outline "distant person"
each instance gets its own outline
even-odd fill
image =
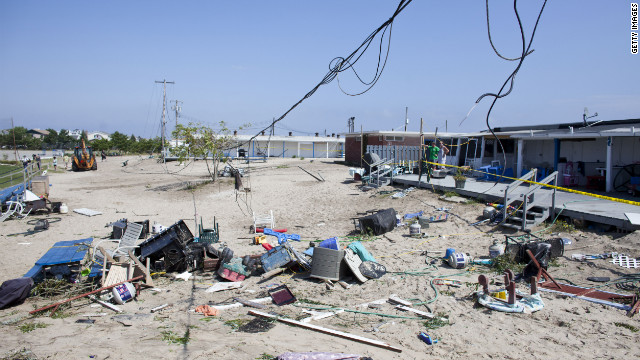
[[[432,169],[435,169],[434,163],[437,163],[438,155],[440,148],[436,146],[436,142],[432,141],[430,145],[426,149],[424,156],[427,160],[425,164],[427,165],[422,167],[426,170],[427,176],[427,181],[430,181]]]
[[[54,156],[53,159],[53,161],[54,171],[58,170],[57,169],[57,157]]]
[[[101,157],[102,161],[106,161],[107,156],[106,155],[105,151],[103,150],[101,150]]]
[[[438,163],[441,164],[440,169],[445,169],[446,159],[447,154],[449,154],[449,150],[446,146],[441,140],[440,143],[440,150],[438,154]]]
[[[29,164],[29,160],[26,155],[24,155],[22,161],[23,165],[24,166],[22,167],[26,169]]]
[[[36,156],[36,161],[39,172],[41,169],[41,157],[38,155],[34,155]]]
[[[65,166],[65,170],[69,169],[68,168],[68,163],[70,159],[68,155],[65,154],[63,157],[64,164]]]

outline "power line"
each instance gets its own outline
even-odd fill
[[[329,83],[337,77],[339,73],[353,68],[353,67],[361,57],[378,34],[382,32],[383,36],[387,29],[390,28],[397,15],[399,15],[413,0],[401,0],[393,15],[369,35],[352,53],[345,57],[336,57],[330,63],[329,70],[320,82],[284,113],[279,117],[273,120],[270,125],[264,128],[246,141],[235,146],[241,146],[254,140],[258,135],[267,130],[283,119],[300,104],[305,100],[313,95],[318,89],[321,86]],[[381,75],[383,69],[377,69],[374,78],[370,84],[369,88],[362,93],[368,91],[377,81]]]

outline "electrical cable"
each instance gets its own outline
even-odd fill
[[[369,35],[352,53],[345,57],[336,57],[330,62],[329,69],[321,81],[298,101],[279,117],[273,120],[270,125],[265,128],[254,135],[249,139],[237,145],[240,146],[249,143],[253,140],[263,131],[265,131],[282,120],[299,105],[305,100],[312,96],[316,92],[320,86],[328,84],[336,78],[339,73],[352,68],[362,56],[376,36],[380,33],[385,33],[387,29],[391,26],[396,17],[413,1],[411,0],[401,0],[392,16]],[[380,72],[376,71],[376,76],[374,76],[373,85],[381,75],[382,68]]]
[[[505,60],[510,61],[515,61],[519,60],[523,57],[522,56],[517,58],[507,58],[500,54],[493,43],[491,35],[490,27],[489,10],[489,0],[486,0],[486,15],[487,23],[488,37],[491,45],[496,55]],[[531,50],[524,56],[527,56],[531,54],[531,53],[536,50]]]
[[[521,56],[519,59],[518,65],[504,82],[500,89],[496,94],[486,93],[479,97],[477,101],[479,101],[486,96],[493,96],[493,100],[486,116],[485,122],[488,129],[496,140],[497,141],[503,156],[504,165],[506,163],[506,156],[503,145],[491,127],[489,121],[490,115],[498,99],[499,99],[510,94],[513,88],[514,79],[521,67],[525,58],[528,54],[532,44],[540,19],[548,0],[545,0],[541,8],[532,31],[528,44],[527,44],[521,19],[517,9],[517,0],[514,0],[513,8],[517,19],[521,37],[522,49]],[[511,85],[509,89],[504,95],[502,93],[509,82]],[[505,167],[501,175],[504,177]],[[498,178],[496,178],[496,183],[498,182]]]

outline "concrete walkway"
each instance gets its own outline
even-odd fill
[[[562,191],[557,191],[555,209],[551,213],[554,218],[562,209],[561,215],[575,219],[614,226],[620,229],[630,231],[640,229],[640,225],[632,225],[624,214],[629,213],[640,213],[640,207],[628,204]],[[393,178],[393,183],[443,191],[454,191],[464,196],[482,199],[488,202],[502,202],[504,198],[504,192],[508,184],[483,181],[468,177],[464,189],[455,189],[453,176],[449,175],[444,178],[432,178],[428,184],[426,176],[422,176],[420,183],[418,185],[418,175],[412,174],[403,174]],[[541,206],[552,208],[552,189],[540,189],[536,194],[535,202]],[[525,193],[530,185],[522,184],[509,195],[510,198]],[[618,197],[621,193],[607,193],[606,196],[613,197]],[[633,201],[640,201],[638,197]]]

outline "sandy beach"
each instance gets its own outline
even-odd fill
[[[390,186],[366,191],[349,177],[348,167],[332,159],[270,159],[266,162],[233,163],[246,172],[241,182],[249,191],[235,192],[233,178],[221,178],[214,183],[204,183],[209,178],[203,161],[182,165],[175,162],[164,164],[145,157],[133,156],[98,162],[98,171],[78,172],[64,171],[50,172],[50,200],[67,204],[69,214],[40,213],[21,219],[10,219],[0,224],[0,282],[23,276],[55,242],[92,237],[96,241],[110,238],[111,228],[105,225],[125,217],[131,221],[147,220],[169,226],[183,219],[193,234],[197,231],[194,218],[211,226],[215,217],[220,227],[220,239],[238,256],[264,254],[264,248],[252,244],[252,214],[273,211],[276,228],[288,228],[288,233],[299,234],[302,240],[291,245],[300,252],[308,248],[310,242],[338,236],[342,247],[355,240],[354,221],[372,211],[393,208],[400,215],[422,211],[429,216],[443,215],[441,208],[449,208],[449,219],[422,229],[428,236],[413,239],[406,225],[380,236],[360,238],[364,247],[387,269],[387,275],[361,283],[347,278],[348,289],[336,285],[330,289],[320,280],[309,278],[307,273],[288,271],[261,283],[259,272],[245,280],[239,289],[208,293],[204,290],[222,280],[211,273],[195,273],[186,282],[169,274],[155,278],[157,292],[145,288],[137,299],[120,306],[125,311],[119,315],[84,298],[72,302],[62,318],[30,317],[27,312],[65,298],[29,297],[23,304],[0,310],[3,338],[0,344],[0,358],[7,359],[20,352],[36,359],[145,359],[266,359],[287,352],[321,351],[357,354],[375,359],[417,359],[434,358],[557,359],[568,358],[603,359],[640,358],[640,315],[629,318],[623,310],[562,295],[541,292],[545,308],[532,314],[510,314],[479,307],[475,298],[478,275],[485,274],[497,289],[504,277],[485,265],[468,266],[460,271],[434,259],[450,247],[474,257],[488,256],[491,243],[517,233],[489,225],[470,226],[481,219],[485,204],[470,198],[461,203],[448,201],[429,189],[417,189],[396,200],[389,195],[403,188]],[[634,258],[640,255],[639,233],[602,233],[557,227],[534,229],[541,238],[565,237],[571,240],[564,253],[547,271],[556,278],[587,286],[602,285],[586,280],[592,276],[618,278],[625,274],[637,274],[639,269],[627,269],[611,263],[609,259],[572,261],[571,254],[625,253]],[[286,284],[299,301],[281,307],[265,302],[266,310],[294,320],[305,318],[304,305],[341,307],[362,312],[346,312],[311,322],[316,325],[381,341],[401,349],[401,353],[281,323],[264,332],[252,333],[239,331],[233,326],[255,319],[246,306],[222,311],[215,318],[192,312],[198,305],[232,304],[234,297],[252,300],[267,296],[268,289],[276,285]],[[386,303],[377,308],[355,308],[359,304],[387,298],[392,294],[415,303],[428,302],[415,308],[448,319],[439,325]],[[461,281],[461,287],[438,286],[437,297],[429,282],[435,277],[445,277]],[[50,229],[40,232],[31,232],[37,219],[49,219]],[[78,208],[89,208],[103,214],[90,217],[72,212]],[[439,343],[428,345],[416,336],[423,330]],[[95,313],[106,313],[91,324],[75,322]],[[22,325],[31,323],[43,324],[27,333]],[[602,290],[630,294],[612,285]],[[298,167],[325,178],[320,182]],[[164,304],[171,305],[153,314],[150,310]],[[520,282],[516,287],[525,293],[530,290]],[[171,336],[189,339],[171,343]],[[371,313],[382,313],[399,317],[381,317]]]

